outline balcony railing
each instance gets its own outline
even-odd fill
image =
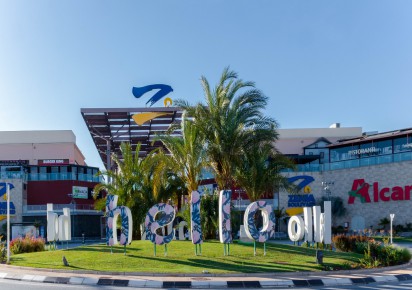
[[[97,177],[92,174],[61,173],[31,173],[29,174],[28,175],[28,180],[31,181],[47,181],[68,180],[76,180],[80,181],[97,182],[101,182],[102,178],[98,175]]]
[[[95,209],[93,205],[75,204],[53,204],[53,210],[56,211],[62,211],[64,207],[65,208],[70,208],[72,212],[81,211],[88,211],[101,212],[96,210]],[[23,211],[24,213],[33,212],[43,212],[47,211],[47,205],[25,205],[27,206],[23,206]]]
[[[3,179],[23,179],[23,181],[26,181],[27,179],[27,174],[26,174],[23,172],[1,172],[0,174],[0,178]]]
[[[297,165],[296,171],[301,172],[310,172],[329,171],[334,170],[354,168],[391,163],[407,161],[412,161],[412,152],[403,152],[405,153],[400,153],[364,158],[348,160],[337,162],[321,164],[305,164]],[[293,170],[285,170],[282,172],[293,172]]]

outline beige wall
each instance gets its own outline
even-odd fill
[[[380,190],[385,187],[391,188],[397,186],[412,186],[412,161],[406,161],[404,162],[392,163],[380,165],[330,171],[320,172],[298,172],[284,174],[288,177],[300,175],[311,175],[315,180],[309,185],[316,200],[320,199],[325,193],[322,187],[322,181],[330,182],[334,182],[334,185],[330,187],[332,196],[338,196],[342,198],[347,212],[346,216],[339,218],[334,218],[334,225],[342,225],[346,222],[349,222],[351,227],[359,224],[359,219],[364,221],[364,227],[368,229],[371,225],[376,230],[381,219],[388,218],[391,213],[396,213],[394,224],[401,224],[412,223],[412,196],[410,200],[396,201],[396,200],[373,202],[373,189],[369,188],[369,194],[372,200],[372,203],[361,203],[358,197],[353,204],[348,204],[348,193],[352,188],[354,179],[364,179],[366,183],[372,184],[378,181]],[[282,191],[279,195],[279,202],[280,208],[287,208],[288,198],[288,193]]]
[[[76,139],[72,131],[15,131],[11,132],[0,132],[0,160],[29,160],[30,165],[38,165],[38,160],[47,159],[69,159],[69,162],[73,164],[85,165],[85,158],[75,143]]]
[[[313,128],[291,129],[278,129],[279,136],[279,140],[276,142],[276,146],[279,151],[284,154],[303,154],[303,148],[313,143],[317,140],[322,137],[328,140],[333,143],[341,139],[349,138],[358,137],[362,135],[362,127],[350,127],[346,128]]]

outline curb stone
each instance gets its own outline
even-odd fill
[[[219,288],[261,288],[286,287],[314,287],[325,286],[348,285],[362,285],[380,282],[402,282],[412,280],[412,275],[408,274],[400,274],[380,276],[369,276],[361,278],[356,276],[345,278],[301,279],[272,279],[249,281],[167,281],[123,279],[99,278],[88,277],[84,278],[80,277],[57,277],[34,275],[18,275],[0,272],[0,279],[5,279],[19,281],[28,281],[42,283],[81,285],[98,286],[107,285],[128,287],[151,288],[167,289],[174,288],[202,289]]]
[[[379,271],[390,271],[403,269],[412,267],[412,262],[404,264],[380,268],[347,270],[329,271],[321,271],[315,272],[311,271],[299,272],[278,272],[256,273],[242,273],[220,274],[203,274],[199,273],[189,274],[167,273],[130,272],[116,272],[104,271],[82,270],[49,269],[45,268],[35,268],[2,264],[0,265],[6,268],[28,270],[32,272],[38,271],[41,272],[64,273],[81,274],[85,274],[119,276],[135,276],[158,277],[256,277],[256,276],[269,278],[279,276],[286,276],[292,277],[297,276],[297,277],[314,275],[325,276],[333,274],[345,275],[358,274],[364,274],[373,273]]]

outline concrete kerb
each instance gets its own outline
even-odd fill
[[[227,277],[252,277],[263,278],[282,277],[286,276],[293,277],[310,276],[314,275],[319,276],[342,275],[362,274],[379,273],[400,270],[405,269],[412,266],[411,262],[405,264],[380,268],[347,270],[329,271],[320,271],[316,272],[312,271],[298,272],[279,272],[257,273],[243,273],[221,274],[207,274],[195,273],[189,274],[167,273],[130,272],[118,272],[102,271],[80,270],[37,268],[18,266],[3,264],[0,265],[0,269],[2,267],[14,269],[19,269],[29,271],[40,272],[63,273],[67,273],[91,275],[123,276],[159,277],[202,277],[210,278]]]
[[[0,279],[49,283],[56,283],[78,285],[115,285],[144,288],[190,288],[194,289],[227,288],[251,288],[296,287],[306,286],[307,287],[383,283],[412,280],[412,270],[411,263],[403,265],[374,269],[335,271],[311,272],[274,273],[222,274],[166,274],[131,272],[124,272],[76,271],[71,270],[67,271],[60,269],[47,269],[33,268],[9,265],[0,265]],[[54,274],[49,276],[47,273]],[[1,273],[5,270],[7,273]]]

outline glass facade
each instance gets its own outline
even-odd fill
[[[96,176],[98,168],[89,167],[81,166],[77,166],[71,165],[73,166],[28,166],[28,181],[38,181],[61,180],[76,180],[92,182],[101,182],[101,177]]]

